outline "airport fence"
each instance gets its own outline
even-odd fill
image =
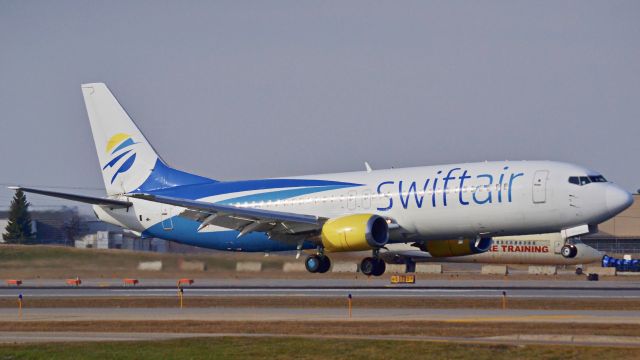
[[[608,254],[631,254],[640,255],[640,238],[618,238],[610,237],[612,238],[599,237],[597,238],[582,238],[582,240],[585,244]]]

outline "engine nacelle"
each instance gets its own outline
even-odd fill
[[[435,240],[427,241],[426,244],[421,246],[421,250],[429,252],[432,257],[451,257],[468,255],[482,253],[488,251],[492,244],[492,238],[483,238],[479,237],[472,239],[461,239],[439,240]]]
[[[325,250],[330,252],[351,251],[359,251],[380,248],[387,244],[389,237],[388,222],[382,217],[377,215],[367,214],[355,214],[328,220],[322,227],[321,236],[321,240]]]

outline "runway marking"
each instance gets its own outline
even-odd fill
[[[471,322],[492,322],[515,321],[526,321],[537,320],[541,321],[548,320],[558,320],[579,319],[592,318],[592,316],[578,315],[558,314],[560,315],[534,315],[512,316],[479,317],[467,318],[463,318],[443,320],[446,322],[458,323]]]
[[[194,294],[194,296],[203,297],[281,297],[285,296],[290,297],[325,297],[327,298],[345,296],[352,291],[336,291],[332,295],[331,293],[317,294],[310,294],[290,292],[272,293],[224,293]],[[422,297],[427,298],[461,298],[470,296],[476,298],[502,298],[501,292],[494,294],[486,294],[452,293],[444,292],[444,294],[422,294],[418,293],[414,294],[399,294],[385,293],[381,294],[371,293],[362,293],[359,295],[383,298],[387,297],[394,298],[418,298]],[[63,298],[94,297],[99,298],[112,296],[116,294],[102,293],[98,293],[92,294],[88,293],[80,294],[76,293],[62,294],[31,294],[27,292],[22,292],[24,296],[28,296],[34,298]],[[571,294],[552,294],[544,295],[522,294],[508,294],[508,298],[529,299],[572,299],[579,295]],[[636,295],[618,295],[612,294],[606,295],[587,295],[579,294],[580,298],[593,299],[636,299],[640,298],[640,294]],[[118,296],[133,297],[161,297],[175,294],[175,291],[138,293],[133,292]],[[11,295],[0,294],[0,298],[15,298],[18,294],[9,294]],[[190,291],[184,291],[186,295]]]
[[[514,345],[527,344],[558,345],[562,344],[588,346],[640,347],[640,337],[612,336],[584,335],[567,335],[553,336],[532,334],[528,335],[514,335],[487,337],[455,337],[433,336],[397,335],[322,335],[267,333],[141,333],[89,332],[71,332],[59,333],[38,331],[34,332],[14,332],[2,331],[0,335],[0,343],[35,343],[64,341],[69,342],[132,341],[160,341],[172,339],[197,338],[239,337],[248,338],[275,338],[324,339],[390,341],[421,341],[445,343],[498,344]]]

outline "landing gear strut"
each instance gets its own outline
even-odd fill
[[[325,273],[329,270],[331,266],[331,262],[328,256],[321,254],[311,255],[306,258],[305,262],[305,266],[307,270],[311,273]]]
[[[362,260],[360,266],[360,270],[364,275],[371,276],[371,275],[376,276],[380,276],[384,273],[386,269],[386,265],[384,261],[378,257],[378,250],[373,250],[373,257],[367,257]]]

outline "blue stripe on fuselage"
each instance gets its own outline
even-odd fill
[[[231,230],[212,232],[198,232],[197,230],[201,223],[197,221],[175,215],[171,220],[173,226],[172,230],[164,230],[162,222],[156,224],[147,229],[143,232],[143,236],[160,238],[189,245],[220,250],[243,251],[250,252],[283,251],[296,250],[296,244],[285,243],[269,239],[265,233],[257,232],[253,232],[239,238],[237,238],[239,231]],[[303,245],[303,249],[312,249],[316,246],[306,241]]]
[[[169,188],[146,191],[150,194],[193,200],[200,199],[212,196],[227,194],[246,191],[265,190],[283,188],[308,187],[324,187],[328,190],[332,190],[336,186],[341,188],[361,186],[361,184],[333,181],[306,179],[263,179],[261,180],[252,180],[228,182],[218,182],[179,186]]]

